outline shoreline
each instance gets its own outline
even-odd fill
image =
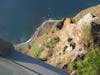
[[[15,49],[23,45],[30,43],[30,42],[36,40],[34,39],[38,37],[37,36],[40,31],[45,25],[45,24],[49,22],[54,22],[52,23],[62,21],[64,20],[54,20],[50,19],[45,21],[38,27],[37,27],[35,31],[31,37],[25,42],[19,43],[20,44],[15,44],[13,45]]]

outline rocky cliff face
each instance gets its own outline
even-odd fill
[[[42,60],[52,65],[60,68],[70,72],[72,74],[76,72],[77,74],[77,69],[74,64],[77,64],[78,63],[76,62],[80,62],[76,60],[85,60],[84,56],[89,52],[91,53],[92,49],[94,49],[94,51],[97,47],[99,52],[100,52],[100,5],[95,6],[97,7],[92,7],[85,10],[84,10],[77,15],[73,18],[68,18],[59,21],[46,23],[48,25],[43,28],[42,29],[43,33],[40,31],[36,37],[34,41],[33,40],[27,43],[25,43],[18,47],[15,48],[24,52],[26,48],[27,49],[27,52],[25,53],[31,56]],[[100,55],[97,51],[97,57],[99,60]],[[100,64],[98,65],[99,69],[100,69]],[[74,69],[73,70],[73,65],[74,65]],[[67,63],[67,67],[65,67],[66,65]],[[99,63],[98,59],[97,62]],[[90,58],[89,55],[88,58]],[[92,66],[90,65],[89,65],[90,67]],[[49,31],[46,30],[48,29]],[[82,62],[84,61],[81,61]],[[73,62],[75,63],[72,63]]]
[[[59,37],[60,40],[58,44],[55,44],[57,45],[53,47],[56,48],[54,47],[58,48],[58,51],[54,53],[52,58],[48,60],[49,63],[54,64],[57,62],[58,63],[62,63],[60,64],[64,63],[63,64],[67,61],[73,61],[78,57],[76,56],[84,54],[88,49],[87,49],[88,47],[87,46],[91,44],[93,44],[93,39],[91,31],[91,25],[93,17],[92,16],[89,12],[88,14],[84,16],[81,20],[75,23],[71,23],[69,24],[58,33],[60,33],[58,37]],[[60,61],[60,59],[64,60],[65,61]],[[51,60],[53,60],[57,60],[56,61],[54,61]],[[51,62],[49,61],[53,61],[52,62]]]

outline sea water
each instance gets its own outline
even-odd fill
[[[0,0],[0,38],[1,38],[8,41],[12,42],[14,44],[23,42],[27,40],[31,37],[38,26],[42,24],[41,23],[48,19],[61,19],[65,17],[72,17],[82,10],[83,9],[84,9],[91,6],[95,5],[100,4],[100,0]]]

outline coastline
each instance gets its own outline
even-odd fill
[[[25,45],[26,46],[26,45],[29,45],[30,42],[32,43],[38,37],[38,35],[41,32],[41,29],[43,29],[43,27],[45,27],[47,25],[46,23],[50,23],[51,22],[51,23],[54,23],[54,22],[64,21],[61,19],[61,20],[52,20],[52,19],[50,19],[45,21],[38,27],[36,29],[32,36],[27,41],[18,44],[15,44],[13,45],[16,50],[19,50],[20,47]],[[91,12],[94,16],[99,16],[100,15],[99,12],[100,10],[99,10],[100,5],[96,5],[96,6],[89,7],[87,9],[85,9],[79,12],[76,16],[73,17],[72,19],[78,21],[80,18],[82,18],[84,15],[88,13]],[[99,9],[95,11],[95,9]],[[91,9],[91,10],[90,9]],[[90,11],[89,10],[90,10]],[[95,12],[94,11],[95,11]],[[17,49],[18,48],[18,49]]]
[[[24,42],[17,44],[13,45],[15,49],[16,49],[23,45],[30,43],[30,42],[35,40],[37,37],[42,28],[45,27],[46,23],[50,23],[48,22],[53,23],[61,21],[64,21],[62,20],[54,20],[50,19],[45,21],[38,27],[37,27],[35,31],[31,37],[25,42]]]
[[[96,6],[90,7],[86,9],[83,10],[74,17],[72,18],[67,18],[59,20],[47,20],[42,23],[36,30],[30,39],[25,42],[18,44],[14,45],[15,49],[25,54],[43,61],[47,63],[63,70],[71,74],[79,74],[83,73],[83,75],[86,71],[86,74],[95,73],[95,75],[100,67],[97,65],[100,65],[95,63],[99,63],[99,59],[100,55],[99,56],[100,46],[100,26],[100,5],[98,5]],[[94,64],[97,69],[95,71],[94,67],[91,72],[91,68],[88,68],[90,72],[87,71],[87,67],[86,66],[90,67]],[[81,67],[84,70],[80,70]],[[94,63],[89,63],[90,61]],[[95,57],[95,59],[93,58],[90,57]],[[97,9],[99,10],[96,10]]]

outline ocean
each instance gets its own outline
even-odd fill
[[[33,34],[37,27],[41,25],[42,23],[43,22],[48,19],[61,19],[65,17],[72,17],[76,15],[77,13],[86,8],[92,6],[99,4],[100,4],[100,0],[0,0],[0,38],[4,39],[5,40],[9,41],[14,44],[21,43],[27,41]]]

